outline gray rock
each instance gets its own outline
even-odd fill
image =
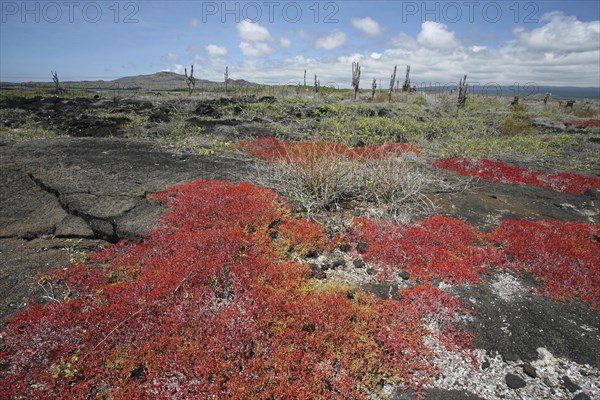
[[[357,252],[362,253],[366,250],[367,246],[367,244],[365,242],[361,241],[359,241],[356,246],[356,248]]]
[[[83,214],[93,216],[100,219],[106,219],[116,217],[121,215],[133,208],[136,204],[137,200],[129,196],[109,195],[99,195],[84,193],[74,193],[65,195],[61,197],[67,205],[68,209]]]
[[[398,276],[404,280],[406,280],[410,279],[410,275],[407,271],[403,270],[402,270],[398,272]]]
[[[508,387],[512,389],[518,389],[526,387],[527,384],[526,384],[525,380],[518,376],[514,374],[508,373],[505,377],[505,381]]]
[[[163,215],[165,210],[156,202],[148,200],[143,200],[131,210],[123,215],[115,219],[116,230],[116,234],[119,238],[128,237],[133,237],[140,238],[151,230],[156,227],[158,219]]]
[[[82,218],[72,215],[66,215],[63,219],[56,227],[55,236],[58,237],[69,237],[90,238],[94,237],[94,232],[90,227]]]
[[[523,372],[527,375],[533,378],[537,378],[537,371],[535,367],[528,363],[525,363],[523,366]]]
[[[310,264],[311,269],[311,273],[313,277],[317,279],[322,280],[327,278],[327,276],[323,270],[322,268],[315,264]]]
[[[561,130],[561,131],[566,129],[565,125],[558,121],[554,121],[549,118],[545,117],[537,117],[539,118],[534,118],[532,119],[532,123],[535,127],[536,126],[553,129],[556,130]]]
[[[591,400],[591,397],[587,394],[583,392],[581,392],[574,396],[572,400]]]
[[[519,356],[513,353],[507,353],[502,356],[504,362],[508,364],[514,363],[518,363],[521,360]]]
[[[569,392],[573,393],[579,390],[581,390],[581,387],[570,379],[571,378],[565,375],[566,376],[563,376],[563,385]]]
[[[2,173],[0,177],[0,237],[16,237],[30,231],[34,235],[53,232],[55,227],[67,214],[61,206],[56,196],[41,187],[25,173],[2,167]]]
[[[361,259],[354,259],[353,262],[354,267],[357,268],[363,268],[365,266],[365,262]]]
[[[108,240],[114,240],[114,236],[115,234],[113,225],[109,221],[98,219],[93,219],[91,222],[91,227],[94,233],[98,236]]]

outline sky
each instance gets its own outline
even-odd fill
[[[353,61],[361,64],[361,87],[370,87],[374,78],[387,88],[394,65],[398,66],[397,79],[403,81],[406,65],[411,65],[411,82],[417,86],[456,83],[466,73],[470,84],[501,85],[600,86],[600,2],[594,1],[305,1],[270,0],[264,1],[115,1],[12,1],[0,0],[0,82],[52,81],[51,71],[56,71],[61,81],[108,79],[167,71],[181,73],[193,63],[195,78],[222,81],[226,65],[231,79],[241,79],[264,84],[302,84],[306,69],[308,85],[313,84],[316,73],[322,86],[351,88]]]

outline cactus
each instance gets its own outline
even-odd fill
[[[409,92],[411,91],[410,82],[410,65],[407,65],[405,80],[402,87],[402,92]]]
[[[392,98],[392,93],[394,89],[394,84],[396,80],[396,78],[397,66],[394,66],[394,68],[393,72],[391,76],[389,91],[389,102],[391,102]]]
[[[360,75],[361,71],[359,62],[353,62],[352,65],[352,85],[354,89],[354,98],[356,101],[358,95],[360,80]]]
[[[226,66],[225,73],[224,73],[225,91],[227,94],[228,90],[228,85],[229,77],[228,70],[228,66]]]
[[[459,92],[457,102],[457,107],[460,108],[464,107],[466,101],[467,95],[467,90],[468,86],[466,83],[467,75],[465,74],[463,79],[459,82]]]
[[[376,78],[373,78],[372,85],[371,101],[375,100],[374,99],[375,94],[377,87]]]
[[[190,95],[192,94],[195,87],[196,80],[193,76],[193,63],[191,66],[190,75],[188,76],[187,72],[187,68],[186,67],[184,71],[185,73],[185,77],[186,83],[188,87],[188,94]]]
[[[59,79],[57,73],[57,71],[51,71],[51,73],[53,77],[53,81],[55,85],[55,91],[56,93],[60,93],[64,90],[60,87]]]

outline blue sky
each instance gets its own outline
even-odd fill
[[[106,80],[161,71],[183,72],[184,67],[194,64],[196,78],[222,80],[225,66],[229,66],[230,78],[270,84],[299,83],[307,69],[308,84],[318,75],[322,84],[350,88],[352,61],[360,61],[364,86],[376,78],[387,86],[394,65],[398,65],[400,79],[407,64],[411,64],[411,77],[414,84],[456,82],[466,72],[472,84],[526,84],[574,86],[600,86],[600,7],[597,1],[338,1],[65,1],[1,1],[0,32],[0,81],[51,81],[50,70],[57,70],[61,80]]]

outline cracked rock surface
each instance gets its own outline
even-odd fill
[[[174,185],[199,179],[224,179],[235,180],[236,176],[242,175],[244,166],[239,160],[215,157],[208,159],[197,156],[176,154],[159,149],[149,142],[104,138],[56,138],[0,145],[0,282],[1,300],[0,321],[4,321],[22,307],[37,290],[31,284],[36,274],[52,267],[65,266],[69,263],[66,239],[82,239],[80,246],[87,251],[126,238],[139,239],[155,225],[163,210],[159,204],[151,199],[151,194]]]

